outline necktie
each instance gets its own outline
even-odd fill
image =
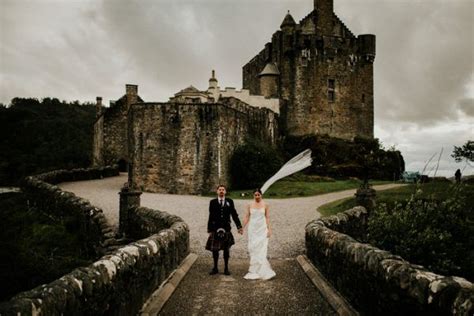
[[[223,207],[224,205],[224,201],[222,198],[220,201],[220,206]]]

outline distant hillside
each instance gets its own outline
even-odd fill
[[[95,117],[95,106],[91,104],[81,104],[77,101],[70,103],[53,98],[46,98],[40,101],[32,98],[14,98],[8,107],[0,106],[0,158],[0,186],[15,185],[24,176],[53,169],[62,168],[84,167],[90,164],[91,158],[93,125]]]

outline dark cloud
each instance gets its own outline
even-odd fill
[[[470,117],[474,117],[474,98],[464,98],[466,99],[461,99],[458,104],[458,106],[462,113],[462,115],[465,115]]]

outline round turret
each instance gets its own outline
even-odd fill
[[[285,17],[280,27],[282,31],[290,31],[294,29],[296,25],[296,23],[292,16],[291,15],[289,9],[288,12]]]
[[[376,39],[375,35],[371,34],[364,34],[358,36],[359,49],[360,55],[370,62],[373,62],[376,54]]]
[[[267,98],[278,98],[278,84],[280,73],[276,64],[274,63],[267,63],[267,64],[259,75],[260,81],[260,90],[261,94]]]

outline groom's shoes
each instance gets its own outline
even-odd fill
[[[208,274],[213,275],[214,275],[218,273],[218,269],[214,268],[210,271],[210,273]]]
[[[231,275],[230,271],[227,269],[225,269],[224,274],[227,275]]]

